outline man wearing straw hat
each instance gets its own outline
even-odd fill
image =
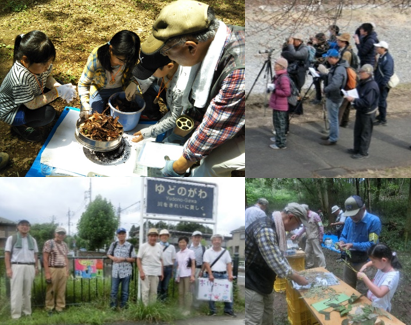
[[[137,261],[142,287],[142,300],[145,306],[155,302],[157,298],[158,282],[163,280],[164,276],[163,269],[163,249],[157,241],[159,234],[156,228],[150,228],[147,235],[148,241],[140,246],[137,256]]]
[[[299,227],[301,223],[308,226],[307,210],[299,204],[295,203],[290,203],[281,211],[275,211],[271,217],[259,218],[246,228],[245,234],[246,238],[245,257],[246,268],[245,293],[245,325],[271,325],[273,317],[273,297],[272,293],[274,282],[277,276],[293,280],[299,284],[304,285],[308,284],[307,280],[291,268],[284,254],[287,248],[285,231],[291,231]]]

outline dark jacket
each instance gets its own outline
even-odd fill
[[[360,58],[361,66],[365,64],[371,64],[373,67],[375,64],[375,57],[376,53],[374,44],[379,42],[377,36],[376,32],[372,32],[372,33],[361,38],[360,39],[360,44],[356,44],[357,50],[358,48],[358,57]]]
[[[343,97],[341,90],[345,87],[347,80],[347,76],[346,67],[348,67],[348,63],[340,58],[336,65],[331,66],[328,74],[328,78],[326,80],[326,84],[324,90],[325,96],[332,101],[336,102],[340,101]]]
[[[327,60],[326,59],[321,56],[326,53],[329,50],[330,46],[328,42],[324,42],[322,43],[313,45],[316,51],[315,55],[315,59],[314,66],[317,68],[319,64],[325,64],[323,63]]]
[[[300,91],[305,82],[306,70],[308,69],[309,61],[309,51],[307,46],[302,43],[296,48],[291,44],[286,44],[281,52],[281,56],[287,60],[289,65],[288,66],[288,72],[290,76],[294,82],[298,90]],[[293,70],[293,66],[297,65],[297,69]]]
[[[246,264],[245,281],[245,287],[258,293],[266,295],[272,293],[274,282],[276,278],[276,274],[267,264],[261,253],[254,234],[265,228],[270,228],[275,229],[275,224],[271,217],[267,217],[265,218],[259,218],[247,227],[245,233],[245,260]]]
[[[391,77],[394,73],[394,61],[390,53],[387,51],[384,55],[380,56],[377,62],[377,67],[375,71],[375,80],[379,86],[380,88],[387,87],[389,81]]]
[[[270,107],[274,110],[281,111],[288,111],[288,98],[291,94],[291,88],[289,78],[286,70],[277,71],[278,75],[273,78],[275,86],[275,89],[272,94],[270,98],[270,104],[269,102]]]
[[[378,86],[374,79],[371,77],[364,80],[360,80],[360,81],[356,89],[357,89],[360,98],[355,99],[352,103],[359,113],[366,114],[372,112],[377,108],[378,104],[380,91]]]

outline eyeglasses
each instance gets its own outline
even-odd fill
[[[186,42],[184,41],[186,40],[180,39],[182,40],[177,41],[174,45],[168,46],[163,47],[160,51],[160,55],[161,54],[164,56],[166,56],[168,51],[169,51],[173,48]]]

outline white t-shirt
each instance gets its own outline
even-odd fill
[[[231,256],[227,250],[225,250],[224,254],[220,257],[216,263],[212,266],[211,270],[217,272],[223,272],[227,271],[227,264],[232,262]],[[203,261],[210,264],[211,265],[217,258],[222,252],[222,248],[220,251],[216,251],[212,248],[205,250]]]
[[[158,242],[153,246],[148,243],[144,243],[140,248],[137,255],[137,258],[141,258],[142,267],[144,272],[146,275],[161,276],[162,272],[161,262],[162,258],[162,248]]]
[[[13,251],[11,258],[11,263],[17,262],[22,263],[35,263],[34,253],[38,253],[38,248],[36,240],[32,237],[34,245],[34,249],[33,250],[29,250],[28,241],[27,237],[23,237],[22,240],[22,248],[14,248]],[[11,236],[7,239],[5,247],[5,251],[11,252],[12,244],[12,236]]]
[[[397,288],[399,281],[399,271],[383,272],[378,270],[373,280],[374,284],[379,287],[383,286],[387,286],[389,288],[389,292],[381,298],[376,297],[369,289],[367,296],[372,302],[373,306],[382,308],[383,310],[390,311],[391,309],[391,300]]]
[[[191,275],[191,266],[187,267],[187,264],[190,257],[193,260],[195,260],[195,255],[193,251],[187,248],[182,251],[177,252],[176,256],[176,260],[178,264],[178,270],[177,272],[179,277],[190,277]]]

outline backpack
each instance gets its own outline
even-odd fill
[[[293,80],[286,74],[282,74],[281,76],[286,76],[288,79],[290,83],[291,93],[291,95],[287,98],[289,105],[296,106],[298,102],[299,93],[298,89],[295,84]]]
[[[352,67],[348,67],[347,69],[346,67],[347,76],[347,80],[345,85],[344,90],[351,90],[356,88],[357,84],[358,76],[356,72]]]
[[[351,66],[354,70],[358,70],[359,66],[359,58],[357,54],[352,50],[354,49],[349,49],[351,50],[348,50],[350,54],[351,52],[351,57],[350,68]],[[343,57],[343,55],[347,50],[348,49],[344,48],[341,53],[341,57]]]

